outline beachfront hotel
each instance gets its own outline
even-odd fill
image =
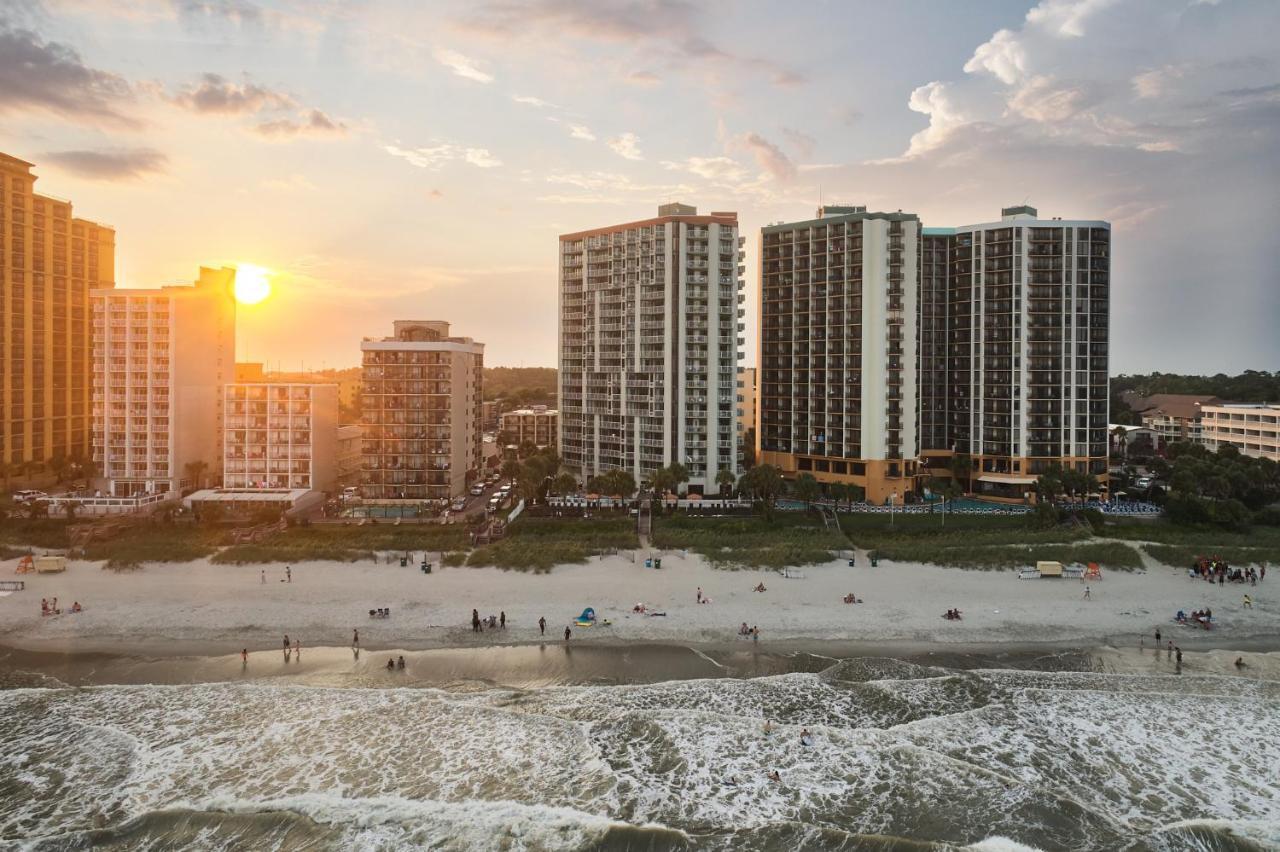
[[[337,457],[339,389],[336,384],[263,382],[226,384],[224,397],[223,489],[301,490],[332,492],[337,484]]]
[[[1280,462],[1280,403],[1218,403],[1202,405],[1200,409],[1201,442],[1210,449],[1215,451],[1225,446],[1233,446],[1243,455],[1259,458],[1266,458]]]
[[[217,480],[221,469],[224,384],[232,377],[235,360],[235,270],[202,268],[194,285],[167,286],[153,289],[99,289],[91,292],[93,335],[93,454],[101,477],[95,486],[109,497],[124,497],[160,494]],[[188,465],[202,462],[206,469],[199,482],[189,480]]]
[[[864,207],[821,207],[814,219],[762,228],[758,462],[776,466],[789,478],[808,472],[824,482],[852,482],[864,487],[872,502],[899,499],[915,485],[918,460],[918,408],[916,343],[919,319],[917,284],[921,229],[914,213],[868,213]]]
[[[511,444],[518,446],[529,443],[540,449],[557,446],[558,424],[559,412],[544,405],[531,406],[502,413],[499,418],[500,430],[509,434]]]
[[[715,212],[700,216],[693,206],[676,203],[661,205],[655,218],[562,235],[559,239],[559,343],[560,456],[566,468],[584,480],[610,469],[625,469],[642,483],[658,469],[678,462],[687,468],[691,490],[714,489],[718,471],[739,472],[741,457],[735,398],[737,367],[742,355],[743,307],[742,257],[736,212]]]
[[[386,504],[388,509],[412,508],[406,505],[431,500],[446,500],[463,494],[482,466],[481,402],[484,345],[468,337],[451,337],[449,323],[440,321],[395,321],[393,336],[362,341],[362,423],[363,427],[361,495],[366,505]]]
[[[91,338],[89,294],[92,289],[114,287],[115,232],[112,228],[74,216],[71,201],[36,193],[32,164],[0,152],[0,320],[0,463],[7,465],[14,482],[52,480],[52,470],[63,460],[90,457]]]
[[[1108,222],[1041,219],[1033,207],[1003,209],[1000,221],[954,228],[923,228],[915,214],[866,212],[864,208],[821,208],[816,219],[762,229],[760,431],[757,437],[762,462],[776,464],[790,478],[807,471],[824,482],[850,482],[866,489],[868,500],[879,503],[921,491],[929,475],[946,476],[954,455],[970,457],[972,469],[962,483],[981,496],[1021,501],[1050,463],[1105,477],[1107,467],[1110,229]]]

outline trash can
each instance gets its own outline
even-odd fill
[[[871,567],[877,567],[878,563],[878,557],[875,551],[870,553],[870,561]]]
[[[654,569],[661,569],[661,558],[654,558]]]
[[[401,557],[400,559],[400,563],[401,567],[406,567],[408,562],[407,557]]]
[[[856,565],[855,558],[850,558],[848,561],[848,567],[856,567]]]
[[[424,561],[422,564],[422,572],[426,574],[432,574],[432,563]]]

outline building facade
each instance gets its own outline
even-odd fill
[[[558,440],[558,422],[559,412],[544,405],[539,405],[505,412],[500,415],[500,430],[509,433],[513,445],[519,446],[527,442],[539,448],[556,447]]]
[[[93,450],[100,477],[97,487],[109,496],[122,497],[173,491],[217,480],[221,465],[224,386],[233,374],[235,359],[235,269],[202,269],[194,286],[169,286],[153,289],[102,289],[93,291]],[[203,465],[200,482],[192,482],[187,465]]]
[[[756,427],[757,409],[757,367],[739,367],[737,372],[736,385],[736,414],[740,445],[745,445],[746,433]]]
[[[1206,447],[1215,451],[1224,446],[1233,446],[1243,455],[1259,458],[1267,458],[1280,462],[1280,404],[1219,403],[1202,405],[1201,410],[1201,432],[1202,442]]]
[[[1219,398],[1211,395],[1157,394],[1130,402],[1132,408],[1140,413],[1142,424],[1156,433],[1158,437],[1157,447],[1165,447],[1172,443],[1182,441],[1199,444],[1203,443],[1201,435],[1201,413],[1203,405],[1216,405],[1225,402]]]
[[[343,424],[338,427],[337,432],[336,472],[338,484],[343,487],[358,486],[360,481],[362,454],[363,427],[357,424]]]
[[[334,384],[297,383],[229,383],[224,387],[223,489],[294,489],[333,491],[337,486],[338,387]]]
[[[448,500],[464,493],[481,466],[481,410],[483,345],[467,337],[450,337],[447,321],[396,321],[393,337],[362,341],[362,424],[364,428],[361,494],[365,500],[400,501]]]
[[[0,462],[6,466],[10,481],[45,481],[62,463],[91,457],[91,360],[90,291],[114,287],[115,232],[112,228],[72,216],[72,203],[34,192],[33,164],[0,153]]]
[[[1056,463],[1104,478],[1107,470],[1108,432],[1110,226],[1106,222],[1045,219],[1026,206],[1004,209],[1001,221],[953,228],[923,228],[914,213],[868,213],[862,208],[823,208],[815,220],[766,227],[762,230],[760,428],[757,438],[762,462],[778,465],[788,477],[810,472],[821,481],[856,483],[877,503],[921,493],[929,475],[949,476],[955,455],[969,459],[962,483],[975,493],[1001,499],[1022,500],[1042,472]]]
[[[566,468],[583,480],[611,469],[624,469],[643,483],[658,469],[676,463],[686,466],[692,490],[714,489],[719,470],[740,471],[741,454],[736,419],[736,370],[743,348],[741,244],[736,213],[716,212],[699,217],[694,207],[681,204],[661,205],[655,218],[564,235],[559,238],[559,372],[560,426],[559,453]]]
[[[921,232],[918,218],[910,213],[869,213],[862,207],[823,207],[813,220],[769,226],[762,230],[758,462],[776,466],[789,478],[808,472],[823,482],[854,484],[864,488],[870,501],[901,500],[915,485],[918,451],[917,340],[918,318],[917,282]]]

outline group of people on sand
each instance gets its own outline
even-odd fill
[[[42,597],[41,606],[41,616],[47,616],[60,615],[62,612],[58,605],[58,598],[55,597],[50,600]],[[73,603],[72,607],[67,612],[74,614],[82,612],[83,608],[78,601]]]
[[[388,671],[397,670],[405,670],[406,664],[403,655],[401,655],[396,659],[388,658],[386,668]]]
[[[486,618],[482,618],[479,614],[478,610],[473,608],[471,618],[472,632],[482,633],[486,626],[491,629],[506,629],[506,616],[505,611],[501,611],[500,615],[496,616],[491,614]]]
[[[1259,572],[1252,564],[1246,568],[1237,567],[1233,568],[1225,560],[1215,556],[1199,559],[1188,571],[1189,578],[1194,579],[1199,578],[1211,583],[1216,582],[1221,586],[1228,582],[1243,583],[1247,582],[1254,587],[1261,580],[1265,579],[1265,563]]]
[[[864,603],[862,599],[857,597],[855,593],[851,591],[842,598],[843,603],[848,604],[859,604]]]
[[[943,618],[947,620],[962,620],[962,612],[958,609],[949,609],[944,613]]]
[[[1207,607],[1202,610],[1195,610],[1188,616],[1183,610],[1179,610],[1175,615],[1175,621],[1180,624],[1191,624],[1199,626],[1207,630],[1211,628],[1213,621],[1212,609]]]
[[[286,634],[283,639],[283,652],[285,662],[290,662],[291,656],[295,656],[300,663],[301,653],[301,648],[300,641],[295,638],[291,644],[289,636]]]
[[[758,642],[760,633],[758,626],[750,626],[744,621],[739,628],[738,635],[741,637],[749,637],[753,639],[753,641]]]

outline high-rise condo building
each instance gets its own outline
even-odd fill
[[[335,383],[227,383],[224,394],[223,486],[227,489],[265,489],[333,491],[337,483],[337,461],[339,389]]]
[[[947,244],[946,431],[941,445],[926,446],[929,455],[965,454],[972,459],[971,485],[975,494],[1020,500],[1052,463],[1105,478],[1108,452],[1109,362],[1110,225],[1106,222],[1040,219],[1034,207],[1004,208],[1000,221],[955,228],[952,234],[938,234]],[[922,356],[936,361],[938,352],[925,350]]]
[[[916,341],[919,326],[917,282],[921,226],[915,214],[867,212],[863,207],[822,207],[814,220],[764,227],[762,234],[759,463],[776,465],[789,477],[809,472],[822,481],[858,483],[867,489],[868,499],[879,502],[912,489],[917,474],[918,408]]]
[[[1105,477],[1107,452],[1110,228],[1106,222],[1041,219],[1031,207],[1007,208],[1000,221],[954,228],[922,228],[915,214],[868,213],[862,208],[827,208],[813,221],[766,227],[762,234],[761,407],[760,460],[780,466],[788,477],[809,471],[822,482],[850,482],[865,488],[870,501],[880,503],[920,491],[928,474],[947,476],[955,455],[970,459],[961,481],[977,494],[1019,501],[1052,463]]]
[[[466,337],[450,337],[447,321],[395,321],[393,337],[362,341],[362,375],[363,461],[361,493],[365,501],[421,502],[427,500],[444,500],[461,495],[482,466],[481,402],[484,345]]]
[[[90,400],[91,388],[89,291],[114,286],[114,229],[73,216],[70,201],[34,193],[33,164],[0,153],[0,462],[39,481],[70,460],[90,458]]]
[[[737,427],[740,437],[740,442],[744,442],[748,431],[756,428],[757,406],[757,367],[738,367],[736,382],[736,406]]]
[[[676,463],[686,466],[693,490],[714,489],[719,470],[739,471],[741,454],[736,419],[736,370],[743,348],[741,249],[736,212],[715,212],[700,217],[691,205],[665,204],[654,218],[560,236],[559,353],[560,453],[565,467],[584,479],[611,469],[625,469],[642,483],[657,469]]]
[[[217,479],[221,471],[224,385],[232,378],[235,361],[235,270],[202,268],[194,285],[167,286],[153,289],[102,289],[93,291],[93,449],[101,480],[98,487],[109,496],[122,497],[177,491]]]

